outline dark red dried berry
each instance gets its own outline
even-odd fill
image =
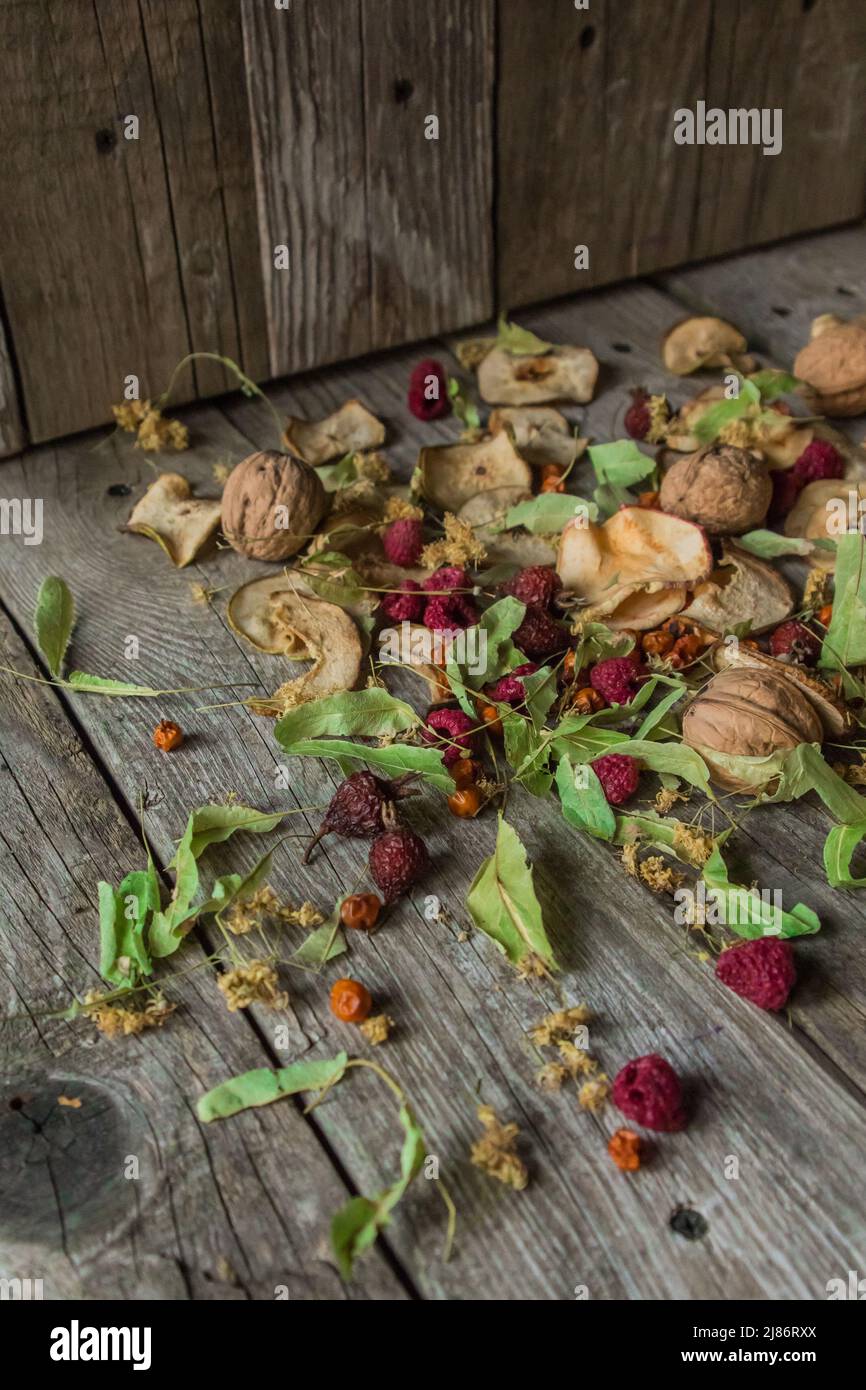
[[[792,468],[788,470],[775,470],[771,473],[772,493],[768,514],[768,518],[772,523],[785,517],[794,505],[802,489],[805,484]]]
[[[415,366],[411,373],[408,394],[408,405],[411,412],[416,418],[425,421],[441,418],[450,414],[452,409],[447,387],[447,375],[442,364],[434,359],[424,359]]]
[[[762,937],[735,945],[723,951],[716,963],[716,977],[739,995],[765,1010],[777,1011],[783,1008],[796,981],[793,952],[790,943],[774,937]]]
[[[401,583],[399,591],[384,595],[381,606],[383,614],[392,621],[400,621],[419,622],[424,611],[426,600],[420,585],[416,581],[407,579]]]
[[[543,661],[562,650],[568,645],[569,637],[562,625],[554,621],[543,609],[536,606],[527,606],[523,620],[513,634],[512,639],[516,648],[534,661]]]
[[[803,485],[820,480],[841,478],[844,474],[844,458],[830,441],[813,439],[797,460],[792,471]]]
[[[415,793],[417,789],[409,784],[414,774],[407,774],[392,781],[379,778],[365,770],[351,774],[338,788],[331,800],[319,829],[306,848],[303,858],[307,863],[316,844],[327,834],[334,833],[349,837],[369,837],[394,824],[396,819],[394,802]]]
[[[624,428],[631,438],[641,440],[645,438],[649,430],[651,421],[648,405],[649,395],[643,387],[632,390],[632,403],[627,410],[624,417]]]
[[[626,1117],[646,1128],[662,1132],[670,1132],[682,1129],[685,1123],[680,1082],[674,1070],[666,1060],[657,1054],[650,1054],[630,1061],[620,1070],[613,1083],[612,1100]]]
[[[783,623],[774,630],[769,640],[770,652],[776,658],[789,657],[796,662],[808,665],[814,664],[821,655],[822,643],[816,634],[798,620],[792,619]]]
[[[556,594],[561,587],[561,581],[554,568],[546,566],[531,566],[522,570],[501,585],[501,593],[515,597],[528,606],[534,606],[547,610]]]
[[[420,557],[424,543],[423,528],[421,520],[414,518],[399,518],[391,523],[382,534],[382,543],[386,557],[390,563],[403,567],[409,567],[416,564]]]
[[[371,876],[386,902],[392,902],[406,892],[426,871],[429,866],[429,858],[426,847],[420,837],[412,831],[404,828],[385,831],[375,839],[370,849],[369,866]]]

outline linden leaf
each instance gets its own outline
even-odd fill
[[[470,887],[466,901],[475,926],[493,939],[514,965],[519,965],[531,957],[539,958],[548,968],[555,966],[553,952],[545,932],[541,909],[534,889],[532,871],[527,862],[525,850],[516,832],[500,815],[495,853],[483,863]]]
[[[623,440],[607,444],[589,447],[588,453],[599,484],[616,489],[627,489],[635,483],[651,476],[656,470],[655,460],[641,451],[633,440]]]
[[[598,777],[589,764],[574,767],[567,755],[563,756],[557,765],[556,780],[563,817],[569,823],[599,839],[612,840],[616,831],[616,817],[606,798]]]
[[[541,339],[533,333],[506,319],[503,313],[498,320],[498,335],[496,341],[496,347],[516,356],[531,356],[544,355],[552,351],[554,345]]]
[[[702,878],[707,890],[707,897],[713,917],[743,938],[752,939],[765,936],[786,938],[815,933],[821,928],[820,920],[815,912],[799,902],[789,911],[784,911],[778,903],[755,889],[747,889],[731,883],[721,848],[723,834],[718,839],[712,853],[702,868]]]
[[[418,716],[411,706],[379,687],[349,692],[341,692],[300,705],[290,710],[279,719],[275,727],[275,736],[283,746],[304,738],[313,738],[322,735],[341,736],[345,735],[371,737],[403,733],[418,724]]]
[[[38,593],[34,617],[34,624],[37,641],[52,676],[56,678],[60,676],[66,651],[75,621],[75,608],[73,596],[64,580],[53,576],[43,580]]]
[[[266,1105],[284,1097],[311,1090],[320,1090],[337,1082],[343,1077],[348,1059],[344,1051],[331,1059],[298,1062],[282,1069],[258,1068],[237,1076],[218,1085],[199,1098],[196,1108],[198,1119],[205,1123],[232,1116],[246,1109]]]
[[[847,674],[850,668],[866,663],[866,537],[859,533],[841,535],[836,542],[836,559],[832,618],[823,643],[819,664],[822,668],[841,671],[848,695],[856,692],[848,688],[851,679]]]

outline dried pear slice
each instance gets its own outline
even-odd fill
[[[300,676],[283,683],[270,698],[253,697],[246,702],[255,713],[276,717],[294,706],[340,692],[354,689],[360,677],[363,649],[360,633],[347,611],[336,605],[286,590],[272,592],[267,602],[267,621],[271,642],[282,641],[281,651],[295,659],[309,659],[312,663],[310,669]],[[239,615],[236,607],[235,622]]]
[[[829,507],[834,504],[834,511],[848,510],[850,496],[856,496],[859,506],[866,498],[866,481],[859,483],[852,479],[830,480],[817,480],[805,486],[785,520],[784,531],[786,536],[800,537],[811,540],[820,539],[835,539],[836,533],[828,529]],[[835,569],[835,549],[816,548],[809,557],[810,564],[817,568],[831,570]]]
[[[457,514],[459,520],[475,528],[482,528],[504,519],[509,509],[519,503],[530,499],[533,493],[527,488],[518,485],[493,489],[476,494],[464,503]]]
[[[328,416],[318,421],[309,421],[288,415],[284,432],[284,441],[293,454],[308,464],[318,466],[349,453],[378,448],[385,441],[385,426],[356,398],[347,401]]]
[[[436,446],[421,449],[419,456],[421,489],[427,500],[440,509],[458,514],[463,505],[478,493],[510,486],[531,489],[532,475],[528,464],[520,457],[507,433],[503,432],[492,438],[477,443]]]
[[[663,337],[661,353],[663,362],[667,370],[677,375],[687,375],[701,368],[720,367],[732,367],[746,374],[755,369],[755,360],[746,353],[747,343],[742,333],[727,321],[713,316],[691,316],[674,324]]]
[[[584,451],[588,441],[575,438],[568,420],[555,408],[547,406],[499,407],[490,414],[487,427],[493,436],[505,430],[510,432],[516,448],[529,463],[537,467],[552,463],[568,468]]]
[[[750,632],[761,632],[782,622],[794,609],[794,597],[788,584],[773,566],[732,543],[723,542],[721,563],[708,579],[695,588],[690,604],[683,611],[683,616],[694,620],[716,633],[724,633],[747,621],[751,623]]]
[[[556,568],[564,587],[592,603],[603,601],[613,585],[629,588],[657,584],[664,586],[695,584],[708,576],[712,567],[712,554],[705,532],[696,524],[660,511],[632,506],[621,508],[601,526],[577,517],[563,528]]]
[[[135,506],[125,528],[154,540],[165,550],[174,565],[180,568],[190,564],[205,544],[214,534],[219,526],[222,504],[219,499],[193,499],[190,485],[187,479],[176,473],[166,473],[158,476]]]
[[[284,617],[284,600],[287,595],[311,604],[323,602],[300,573],[283,571],[242,585],[232,596],[227,607],[227,618],[232,629],[262,652],[289,656],[295,659],[303,659],[306,651],[299,631],[287,626]],[[329,607],[339,607],[361,623],[373,613],[377,605],[378,595],[371,594],[358,602],[344,606],[328,604]]]
[[[499,348],[492,349],[479,364],[477,376],[479,391],[483,399],[490,404],[519,406],[540,404],[560,400],[583,404],[592,400],[600,367],[593,353],[585,347],[560,346],[540,356],[518,356]]]

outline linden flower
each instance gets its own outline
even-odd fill
[[[706,832],[678,823],[674,830],[674,849],[683,851],[688,859],[696,865],[702,865],[709,859],[714,849],[714,838]]]
[[[404,519],[422,520],[424,514],[422,508],[401,497],[393,496],[388,499],[385,507],[384,518],[386,523]]]
[[[636,843],[631,843],[624,846],[622,850],[621,861],[623,865],[625,872],[632,877],[638,877],[638,848]]]
[[[663,441],[670,416],[670,409],[666,397],[662,395],[651,395],[646,402],[646,406],[649,416],[649,425],[645,438],[648,443],[658,443]]]
[[[492,1106],[480,1106],[477,1113],[485,1132],[482,1137],[473,1144],[470,1151],[471,1162],[488,1175],[518,1191],[525,1188],[529,1180],[528,1170],[514,1150],[520,1130],[514,1122],[502,1126]]]
[[[591,1076],[598,1068],[598,1062],[585,1051],[575,1046],[572,1042],[563,1040],[557,1044],[559,1053],[563,1060],[563,1064],[571,1077],[575,1079],[580,1075]]]
[[[581,1087],[578,1093],[578,1100],[581,1107],[592,1112],[597,1112],[604,1106],[607,1101],[610,1089],[609,1079],[605,1074],[601,1074],[598,1078],[585,1082]]]
[[[103,996],[98,993],[91,993],[85,999],[86,1010],[100,1031],[109,1038],[136,1035],[150,1028],[161,1027],[176,1008],[175,1004],[167,1002],[160,993],[153,994],[142,1008],[113,1003],[101,1003]]]
[[[665,863],[661,856],[651,856],[639,864],[638,869],[640,879],[654,892],[672,892],[684,882],[685,876]]]
[[[274,967],[266,961],[255,960],[227,971],[218,978],[218,987],[224,996],[228,1009],[232,1012],[245,1008],[254,1003],[261,1003],[272,1009],[284,1009],[288,1003],[288,993],[279,991],[277,973]]]
[[[475,535],[471,526],[459,520],[454,514],[446,512],[443,521],[445,537],[425,546],[421,553],[420,562],[423,567],[432,571],[446,564],[461,567],[483,561],[486,554],[485,546]]]
[[[160,410],[148,401],[131,401],[118,406],[112,406],[112,411],[119,427],[129,432],[137,432],[136,447],[151,451],[170,449],[181,451],[189,447],[188,429],[181,422],[165,419]]]
[[[278,922],[287,925],[296,925],[308,929],[321,925],[326,917],[310,902],[305,901],[299,908],[291,907],[280,900],[270,885],[265,885],[233,907],[224,924],[235,934],[242,935],[258,928],[266,921]]]
[[[826,571],[819,569],[813,569],[809,574],[806,580],[803,593],[803,607],[817,609],[825,605],[828,601],[829,587],[829,578]]]
[[[359,478],[366,479],[375,483],[387,483],[391,477],[391,470],[387,462],[381,453],[377,451],[366,453],[355,453],[354,458],[356,470]]]
[[[137,432],[140,422],[150,409],[150,402],[134,400],[111,407],[117,426],[127,432]]]
[[[540,1090],[547,1092],[555,1092],[560,1090],[564,1081],[568,1078],[569,1073],[566,1067],[560,1063],[554,1062],[549,1062],[536,1073],[535,1081]]]
[[[540,1023],[529,1030],[529,1037],[538,1046],[551,1046],[563,1039],[570,1039],[578,1026],[588,1023],[593,1015],[586,1005],[581,1004],[567,1009],[553,1012],[545,1016]]]
[[[388,1040],[390,1030],[394,1027],[394,1020],[384,1013],[368,1018],[359,1025],[362,1033],[373,1046],[377,1046]]]
[[[673,789],[666,788],[662,788],[657,792],[654,802],[654,807],[661,815],[666,815],[677,801],[685,801],[689,799],[685,794]]]

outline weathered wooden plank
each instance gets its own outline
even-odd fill
[[[378,348],[406,342],[483,319],[493,311],[492,145],[494,40],[492,0],[445,0],[433,6],[406,5],[403,0],[362,0],[364,112],[370,267],[371,329],[370,346]]]
[[[818,1296],[861,1239],[848,1143],[861,1143],[862,1111],[818,1051],[813,1061],[779,1020],[764,1018],[720,989],[686,951],[666,905],[623,878],[608,851],[563,829],[553,807],[514,798],[511,811],[538,864],[540,888],[561,959],[567,998],[587,997],[599,1015],[592,1045],[610,1072],[629,1056],[658,1047],[690,1075],[698,1114],[688,1134],[659,1142],[655,1162],[636,1184],[625,1184],[608,1166],[602,1139],[616,1121],[580,1114],[571,1095],[541,1097],[531,1083],[538,1060],[527,1053],[524,1030],[555,997],[537,987],[519,986],[486,941],[460,939],[466,886],[494,836],[489,818],[460,836],[438,797],[426,793],[410,814],[431,845],[437,866],[429,887],[455,915],[454,929],[425,921],[424,890],[375,937],[351,944],[351,954],[330,969],[359,974],[400,1025],[394,1042],[379,1054],[412,1094],[463,1216],[457,1260],[443,1268],[436,1257],[441,1227],[435,1202],[422,1184],[392,1228],[390,1240],[427,1293],[451,1296],[567,1297],[579,1282],[603,1296]],[[221,599],[210,611],[183,608],[185,583],[144,540],[114,535],[104,524],[129,504],[105,496],[109,482],[149,477],[123,445],[112,455],[89,455],[87,470],[73,483],[75,445],[59,470],[48,450],[27,458],[27,485],[52,497],[49,514],[64,516],[54,555],[77,589],[85,619],[76,638],[75,661],[102,670],[119,668],[123,632],[142,635],[141,680],[272,679],[273,662],[242,652],[220,621]],[[229,789],[260,804],[323,803],[334,780],[315,762],[291,762],[291,789],[274,791],[276,752],[268,726],[237,710],[201,716],[180,696],[167,711],[196,733],[184,756],[154,764],[147,738],[155,711],[139,704],[96,708],[76,702],[100,754],[115,771],[128,797],[145,777],[163,798],[151,832],[165,853],[191,799],[224,796]],[[394,423],[393,458],[411,463],[420,438],[453,434],[453,422],[425,429],[404,413],[405,382],[414,352],[317,375],[273,394],[280,405],[318,415],[352,391]],[[320,1122],[353,1179],[367,1191],[381,1185],[393,1166],[395,1140],[384,1139],[381,1093],[359,1077],[341,1099],[340,1116],[323,1114]],[[464,1161],[478,1092],[523,1126],[535,1181],[520,1197],[493,1187]],[[282,859],[273,880],[283,892],[324,902],[356,881],[366,858],[363,844],[332,840],[310,867]],[[611,294],[585,301],[561,335],[590,341],[602,357],[629,359],[632,375],[652,359],[635,341],[635,318]],[[204,483],[213,457],[239,454],[247,446],[207,409],[190,413],[196,445],[183,470]],[[328,1046],[347,1037],[328,1015],[324,985],[304,978],[292,990],[301,1025]],[[25,612],[39,571],[38,558],[18,549],[3,571],[15,611]],[[684,1247],[665,1224],[677,1202],[688,1202],[710,1219],[711,1239]],[[230,586],[261,569],[224,552],[197,565],[195,578]],[[630,289],[648,326],[675,307],[657,290]],[[250,439],[272,427],[254,404],[242,403],[231,414]],[[730,1189],[722,1179],[725,1154],[740,1156],[749,1183]],[[820,1224],[797,1217],[819,1186],[826,1193]],[[126,575],[128,589],[114,589],[110,614],[100,609],[101,595],[117,572]],[[768,1135],[788,1161],[760,1170]],[[611,427],[620,403],[608,389],[598,403]],[[828,1129],[841,1138],[828,1155],[820,1139]],[[527,320],[540,332],[557,325],[540,314]],[[604,325],[587,315],[608,299]],[[615,354],[611,342],[633,343],[631,353]],[[91,542],[95,524],[105,536],[97,551]],[[783,1096],[773,1079],[784,1072],[788,1088]]]
[[[8,338],[4,325],[0,321],[0,457],[6,457],[20,452],[28,441],[23,422]]]
[[[158,391],[190,345],[170,220],[166,214],[167,194],[158,127],[137,5],[96,5],[75,1],[58,9],[22,4],[4,4],[6,70],[0,101],[7,146],[0,183],[0,274],[32,438],[39,440],[105,420],[110,402],[120,399],[124,374],[138,373],[145,389]],[[124,139],[121,121],[127,113],[139,116],[141,129],[138,141]]]
[[[218,997],[213,971],[195,942],[184,951],[184,975],[166,987],[178,1010],[164,1030],[110,1042],[85,1021],[65,1022],[55,1014],[89,990],[98,989],[96,883],[101,876],[114,883],[143,862],[141,841],[119,810],[53,692],[38,685],[21,686],[5,672],[0,677],[5,735],[0,776],[2,917],[0,932],[0,1133],[4,1158],[0,1182],[0,1268],[4,1277],[42,1277],[45,1298],[402,1298],[404,1288],[376,1255],[348,1289],[322,1254],[330,1215],[345,1199],[345,1187],[310,1124],[289,1101],[204,1130],[194,1115],[196,1097],[220,1078],[273,1060],[243,1016],[226,1014]],[[0,644],[3,665],[33,672],[30,656],[4,616]],[[311,1050],[317,1040],[295,1029],[297,1050]]]

